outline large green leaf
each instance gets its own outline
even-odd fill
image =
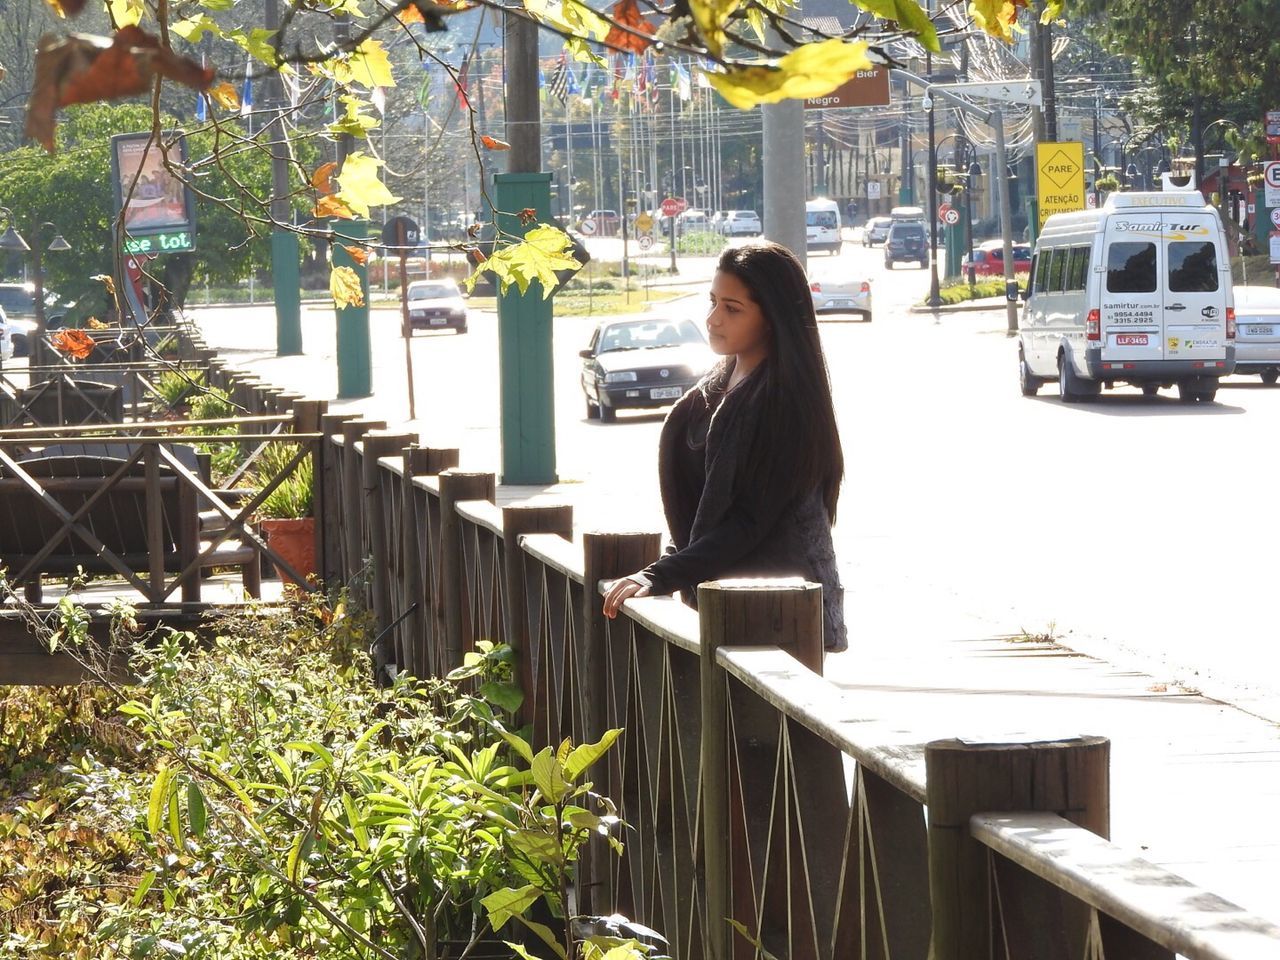
[[[531,771],[534,782],[549,803],[560,803],[569,791],[570,783],[565,777],[563,767],[549,748],[545,748],[533,760]]]
[[[532,906],[542,895],[542,889],[532,883],[519,888],[506,888],[498,890],[482,899],[481,903],[486,910],[490,924],[495,930],[500,929],[512,918],[520,915]]]
[[[581,266],[570,253],[571,240],[564,232],[552,226],[540,224],[528,232],[521,241],[498,248],[488,259],[481,263],[465,282],[471,289],[484,273],[490,272],[505,294],[513,282],[521,294],[526,293],[530,284],[535,280],[541,283],[543,297],[548,298],[558,283],[557,271],[573,270]]]
[[[825,95],[840,86],[860,70],[871,69],[874,65],[867,56],[867,44],[861,41],[849,42],[839,38],[802,45],[773,64],[756,64],[731,68],[725,72],[707,73],[709,80],[728,102],[741,109],[749,109],[760,104],[775,103],[785,99],[803,99]]]
[[[524,694],[517,684],[511,683],[490,681],[481,685],[476,692],[483,698],[510,713],[516,713],[524,701]]]
[[[903,30],[914,35],[919,42],[928,50],[937,53],[941,51],[936,29],[926,10],[913,0],[852,0],[859,6],[877,16],[898,23]]]
[[[572,750],[564,764],[564,772],[567,779],[574,783],[582,773],[604,756],[623,731],[619,729],[612,729],[607,731],[603,737],[595,743],[581,745]]]

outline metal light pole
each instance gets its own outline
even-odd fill
[[[33,311],[36,327],[29,347],[32,361],[38,365],[43,362],[43,346],[46,329],[44,302],[45,297],[42,258],[44,250],[55,252],[69,251],[71,247],[52,222],[45,221],[31,228],[31,244],[15,229],[12,211],[4,207],[0,207],[8,225],[6,231],[0,237],[0,249],[16,251],[30,254],[33,289]],[[52,229],[54,236],[46,248],[42,246],[40,236],[46,227]]]
[[[928,114],[929,155],[928,214],[930,229],[930,283],[929,306],[935,309],[941,306],[939,277],[937,264],[938,242],[937,155],[935,116],[933,101],[926,93],[926,103]]]

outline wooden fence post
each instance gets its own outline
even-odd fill
[[[442,574],[441,584],[444,618],[446,651],[445,670],[454,669],[462,664],[463,559],[461,537],[461,520],[455,506],[460,502],[470,500],[486,500],[492,503],[496,496],[496,479],[493,473],[467,472],[448,470],[440,474],[441,545],[440,550]]]
[[[723,646],[775,645],[820,674],[822,670],[823,611],[821,585],[796,580],[727,580],[700,584],[698,588],[700,635],[702,824],[705,890],[703,932],[707,960],[729,960],[733,955],[732,929],[727,921],[734,915],[734,866],[745,874],[742,881],[750,884],[750,868],[743,853],[732,850],[730,812],[731,803],[729,697],[728,678],[717,662],[717,650]]]
[[[356,447],[366,433],[372,430],[386,428],[385,421],[378,420],[356,419],[345,422],[342,426],[343,443],[342,473],[342,498],[344,545],[343,543],[344,580],[349,581],[359,573],[363,566],[363,538],[364,530],[361,459]]]
[[[412,440],[411,434],[375,430],[365,435],[362,462],[363,507],[370,534],[371,572],[369,590],[377,630],[380,635],[394,619],[398,612],[391,609],[392,545],[403,531],[389,529],[382,488],[379,458],[400,455]],[[390,636],[383,636],[374,651],[375,675],[380,683],[390,680],[386,666],[393,661],[393,649]]]
[[[985,812],[1054,812],[1106,838],[1109,833],[1109,739],[1083,735],[1072,739],[1038,742],[975,743],[956,739],[935,741],[926,745],[926,777],[930,887],[933,919],[933,960],[963,960],[988,954],[992,935],[992,887],[987,848],[971,837],[969,823],[973,814]],[[1062,909],[1062,896],[1055,890],[1035,890],[1039,881],[1025,873],[1024,896],[1037,899],[1045,910],[1056,911],[1056,933],[1045,923],[1030,936],[1057,935],[1081,946],[1072,956],[1083,956],[1085,911]],[[1021,944],[1010,941],[1011,956],[1049,955],[1023,949]]]
[[[516,654],[516,679],[525,695],[525,701],[518,716],[522,723],[531,720],[532,697],[534,693],[532,667],[533,655],[529,645],[529,620],[527,606],[524,555],[520,542],[522,534],[551,533],[571,541],[573,533],[573,510],[571,505],[513,505],[503,508],[504,588],[502,592],[504,617],[507,628],[506,641]]]
[[[343,580],[343,549],[344,507],[341,466],[343,461],[334,439],[341,435],[343,424],[357,417],[352,413],[326,413],[321,416],[320,432],[324,435],[320,442],[321,455],[315,467],[322,496],[316,514],[321,531],[317,555],[322,579],[327,582]]]

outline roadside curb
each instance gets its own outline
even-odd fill
[[[924,305],[916,305],[909,308],[909,312],[913,314],[936,314],[976,312],[999,310],[1005,309],[1007,301],[1003,297],[972,302],[963,302],[959,304],[939,306],[935,308]]]

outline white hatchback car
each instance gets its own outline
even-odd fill
[[[1280,289],[1261,286],[1235,286],[1234,291],[1236,318],[1236,374],[1259,374],[1264,384],[1274,385],[1280,377]]]
[[[810,286],[815,312],[820,314],[825,313],[844,312],[859,313],[866,322],[872,321],[872,294],[870,281],[864,279],[817,277],[811,279]]]
[[[753,210],[732,210],[727,212],[720,226],[720,232],[727,237],[747,236],[760,236],[764,231],[758,214]]]

